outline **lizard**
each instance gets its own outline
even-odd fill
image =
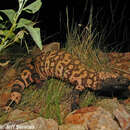
[[[127,88],[130,84],[130,83],[129,79],[123,77],[118,74],[107,72],[96,72],[92,70],[88,70],[85,65],[81,62],[79,58],[72,56],[69,52],[60,49],[59,45],[59,43],[55,43],[55,42],[50,45],[45,46],[38,56],[36,56],[31,64],[28,64],[27,66],[13,82],[11,85],[11,93],[9,99],[4,107],[4,110],[8,111],[8,112],[12,110],[13,107],[21,101],[22,95],[23,90],[28,87],[33,83],[37,83],[35,84],[41,85],[43,81],[47,80],[49,77],[54,78],[60,79],[66,82],[68,82],[75,86],[72,93],[73,99],[71,106],[72,111],[78,108],[79,108],[79,98],[80,92],[81,92],[87,88],[89,88],[95,91],[100,90],[108,90],[112,91],[113,89],[117,90],[121,90],[127,89]]]

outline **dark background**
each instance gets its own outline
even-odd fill
[[[122,52],[126,51],[130,51],[130,16],[129,9],[130,7],[128,1],[130,0],[42,0],[43,4],[41,10],[35,16],[28,15],[28,17],[30,17],[39,22],[38,25],[41,29],[42,38],[46,44],[52,41],[58,41],[62,43],[62,44],[65,43],[66,39],[66,30],[67,32],[66,25],[66,7],[68,10],[69,17],[70,23],[70,27],[72,19],[74,19],[75,23],[80,24],[86,25],[88,22],[89,15],[90,11],[90,7],[93,6],[93,16],[95,21],[93,22],[97,23],[97,26],[96,26],[99,30],[106,25],[107,25],[106,31],[107,29],[109,34],[108,36],[107,34],[106,41],[106,46],[108,46],[108,49],[114,48],[118,49]],[[9,1],[12,3],[7,3],[9,2],[8,0],[4,0],[5,3],[2,2],[0,5],[0,9],[8,9],[10,8],[17,9],[18,5],[17,0],[15,0]]]

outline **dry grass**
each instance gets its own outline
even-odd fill
[[[89,25],[84,26],[84,27],[85,28],[81,29],[83,25],[74,24],[76,25],[74,26],[72,26],[70,31],[68,31],[66,46],[66,50],[72,54],[73,56],[77,56],[89,69],[92,69],[96,71],[100,71],[106,69],[105,66],[108,60],[107,56],[104,55],[102,51],[98,48],[95,47],[95,42],[100,43],[101,38],[98,37],[102,37],[104,36],[101,33],[100,35],[102,36],[99,36],[99,33],[94,30],[92,32],[92,28],[91,24]],[[98,40],[100,41],[97,41]]]

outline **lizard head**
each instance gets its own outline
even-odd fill
[[[101,84],[103,92],[104,91],[119,91],[117,90],[122,91],[126,91],[126,90],[130,91],[129,87],[130,85],[130,80],[124,77],[120,76],[116,78],[109,78],[105,80],[102,80]]]
[[[130,91],[129,87],[130,85],[130,80],[128,78],[121,76],[117,74],[115,74],[108,72],[100,72],[99,75],[100,85],[100,89],[103,91],[119,91],[117,90],[122,91],[126,91],[126,90]]]

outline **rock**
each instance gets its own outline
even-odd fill
[[[85,129],[94,130],[121,130],[121,129],[118,124],[114,119],[113,121],[112,115],[107,111],[100,107],[84,107],[86,108],[82,108],[71,113],[65,118],[65,124],[76,124],[81,125],[85,127]]]
[[[16,130],[17,126],[21,123],[23,123],[23,121],[22,120],[19,120],[15,121],[11,121],[7,123],[3,124],[0,124],[0,130]]]
[[[129,127],[130,129],[130,114],[127,113],[123,106],[124,105],[120,105],[116,110],[114,110],[113,114],[114,114],[116,118],[119,122],[122,129],[124,130],[128,130]]]
[[[25,112],[17,109],[10,113],[8,118],[9,122],[3,125],[0,125],[0,129],[9,130],[23,129],[26,130],[30,129],[33,130],[129,130],[130,126],[130,116],[125,110],[123,105],[117,104],[119,105],[113,108],[116,108],[112,110],[112,113],[108,111],[101,107],[95,106],[88,107],[82,108],[71,113],[66,117],[64,122],[65,124],[58,126],[58,123],[52,119],[45,119],[41,117],[25,122],[28,119],[34,118],[35,116],[30,117],[32,113],[28,112]],[[112,115],[113,113],[113,117]]]
[[[97,109],[97,107],[84,107],[86,108],[82,108],[71,113],[65,118],[65,124],[83,124],[85,120],[84,115],[87,113],[95,112]]]
[[[9,112],[8,121],[9,121],[23,120],[24,121],[35,119],[38,115],[35,113],[28,111],[24,111],[16,109],[15,110],[10,113]]]
[[[7,90],[8,91],[1,92],[0,97],[0,106],[5,106],[10,96],[10,92]]]
[[[99,106],[100,106],[111,113],[113,117],[113,119],[116,118],[116,119],[119,123],[121,127],[123,130],[128,128],[129,126],[130,128],[130,122],[129,124],[130,120],[130,116],[129,112],[128,114],[129,110],[126,106],[128,104],[129,106],[130,99],[125,100],[123,103],[125,105],[121,105],[116,98],[112,99],[104,99],[96,104]]]
[[[32,129],[35,130],[58,130],[58,126],[57,122],[52,119],[45,119],[41,117],[38,117],[38,118],[31,121],[26,122],[21,124],[21,126],[32,126]]]
[[[130,79],[130,61],[129,63],[130,59],[130,52],[122,53],[114,52],[108,53],[104,53],[100,51],[98,54],[98,56],[100,60],[103,64],[101,65],[104,66],[106,68],[112,69],[111,70],[112,72],[117,73],[124,76],[125,77],[129,79]],[[96,60],[94,61],[97,66],[97,61]]]
[[[129,98],[123,101],[123,103],[128,113],[130,114],[130,96]]]
[[[112,53],[108,53],[107,55],[109,59],[109,63],[107,64],[115,66],[113,67],[112,68],[113,71],[123,75],[125,77],[129,79],[130,79],[130,61],[129,63],[130,59],[130,52],[124,53],[120,53],[114,52]]]
[[[9,68],[9,69],[5,71],[3,76],[0,80],[0,83],[6,83],[6,84],[11,80],[12,80],[16,77],[16,73],[17,73],[15,69],[13,67]],[[1,85],[0,84],[0,86],[1,86]],[[3,85],[3,87],[4,87],[4,86]]]
[[[130,104],[130,96],[129,98],[123,101],[123,102],[125,105]]]
[[[24,123],[20,123],[20,121],[10,122],[7,123],[3,125],[0,125],[0,129],[5,130],[58,130],[58,126],[57,122],[52,119],[45,119],[41,117],[39,117],[33,120],[31,120],[29,121]]]
[[[85,126],[80,125],[66,124],[67,125],[63,125],[59,126],[59,130],[89,130],[84,127]]]
[[[46,123],[47,129],[45,130],[58,130],[58,124],[55,120],[51,119],[44,119]]]
[[[97,102],[96,105],[99,106],[108,111],[112,114],[113,114],[113,111],[118,108],[120,104],[117,99],[118,98],[115,98],[111,99],[102,99],[102,100]]]

